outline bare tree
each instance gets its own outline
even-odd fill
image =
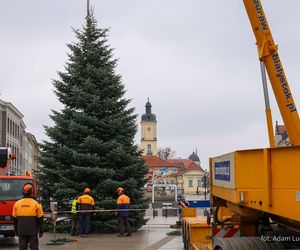
[[[162,148],[158,148],[158,152],[157,153],[160,158],[165,159],[170,159],[175,157],[176,153],[176,151],[169,146],[168,146],[164,148],[160,147]]]

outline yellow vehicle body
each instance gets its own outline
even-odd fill
[[[183,219],[185,217],[195,217],[197,216],[197,212],[196,208],[190,208],[186,207],[188,208],[182,208],[182,215]]]
[[[268,96],[265,92],[266,111],[270,148],[242,150],[222,155],[210,159],[210,177],[212,201],[213,227],[224,225],[237,223],[242,237],[227,239],[213,235],[213,249],[245,249],[250,243],[252,249],[281,249],[299,247],[300,245],[285,245],[275,241],[267,242],[261,240],[260,236],[281,234],[293,237],[300,232],[300,121],[296,107],[278,52],[278,47],[274,41],[260,0],[243,0],[256,40],[257,49],[262,71],[262,77],[265,91],[266,81],[265,68],[268,74],[277,103],[289,137],[292,147],[275,148],[271,112],[268,101]],[[219,218],[223,208],[233,215],[228,218]]]
[[[298,170],[300,163],[300,121],[294,100],[278,54],[278,47],[274,41],[260,0],[243,0],[256,40],[259,59],[264,62],[278,105],[291,142],[294,147],[284,148],[275,148],[272,142],[274,138],[270,138],[271,148],[238,151],[211,159],[210,163],[211,177],[211,190],[213,197],[217,197],[226,202],[226,206],[233,212],[244,217],[252,218],[254,222],[261,214],[261,212],[266,212],[274,220],[281,224],[291,227],[300,232],[300,173]],[[271,115],[267,113],[269,136],[273,136],[270,125]]]
[[[266,110],[269,140],[271,148],[241,150],[216,157],[210,159],[210,178],[212,207],[211,211],[213,216],[211,235],[213,249],[284,249],[289,246],[277,241],[270,242],[261,240],[260,236],[287,233],[292,238],[300,232],[300,122],[297,110],[278,52],[278,47],[274,41],[260,0],[243,0],[244,5],[247,13],[255,36],[259,58],[269,77],[275,97],[289,137],[292,147],[275,148],[271,112],[270,108],[266,106]],[[204,246],[209,242],[200,242],[203,232],[199,229],[205,225],[199,221],[195,218],[183,218],[183,234],[187,241],[189,249],[199,249]],[[219,227],[230,229],[238,228],[240,234],[231,236],[227,234],[223,235],[218,233]],[[198,239],[193,235],[198,231]],[[299,249],[300,244],[292,246]]]
[[[299,230],[300,220],[300,173],[299,169],[300,159],[300,147],[296,147],[288,147],[259,149],[238,151],[210,159],[211,187],[212,195],[226,201],[228,207],[235,209],[239,208],[239,211],[233,211],[247,217],[253,216],[254,211],[246,209],[242,207],[254,209],[259,213],[264,212],[274,216],[274,219],[283,224],[293,221],[294,228]]]
[[[185,249],[189,250],[194,249],[207,249],[205,250],[211,249],[212,245],[211,239],[209,238],[211,234],[211,229],[210,225],[207,224],[207,218],[204,216],[194,216],[192,217],[182,217],[182,236],[185,248]]]

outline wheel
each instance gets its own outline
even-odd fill
[[[218,238],[214,239],[213,245],[213,249],[216,250],[237,250],[235,249],[244,250],[280,250],[284,249],[283,245],[279,242],[269,242],[263,241],[258,237],[238,237],[234,238]]]

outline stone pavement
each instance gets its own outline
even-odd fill
[[[72,237],[66,234],[58,234],[56,238],[64,238],[64,237],[77,240],[77,242],[69,243],[58,246],[50,246],[46,244],[53,238],[53,234],[47,233],[40,240],[40,250],[54,249],[61,250],[133,250],[183,250],[183,244],[180,236],[169,236],[165,233],[175,230],[169,227],[170,224],[175,224],[177,217],[156,217],[150,219],[148,223],[137,232],[133,233],[132,237],[119,237],[115,234],[91,234],[88,238]],[[10,239],[0,238],[0,249],[17,250],[18,246],[17,238]]]

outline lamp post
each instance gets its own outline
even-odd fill
[[[204,192],[205,199],[206,201],[207,187],[207,180],[208,176],[207,173],[205,173],[202,179],[203,180]]]

